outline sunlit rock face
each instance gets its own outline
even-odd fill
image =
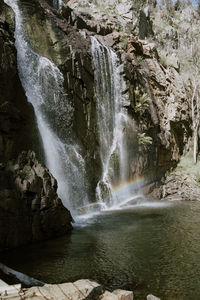
[[[124,0],[118,1],[115,0],[105,1],[100,0],[96,1],[90,1],[86,0],[82,1],[75,1],[72,0],[68,1],[63,1],[64,5],[62,12],[63,16],[73,25],[80,29],[84,29],[83,28],[101,35],[106,35],[112,32],[113,30],[130,32],[132,28],[132,24],[136,21],[135,16],[133,22],[133,2]]]
[[[173,66],[165,67],[161,64],[159,54],[156,50],[155,45],[139,41],[133,37],[126,37],[125,51],[121,54],[125,65],[125,72],[129,87],[129,98],[130,102],[129,106],[130,112],[137,122],[140,132],[138,141],[139,145],[137,155],[137,159],[134,164],[133,168],[144,172],[149,179],[158,179],[170,168],[176,165],[184,150],[191,133],[190,106],[188,96],[188,92],[185,88],[183,81],[179,73]],[[152,143],[149,143],[146,137],[148,136],[152,138]]]

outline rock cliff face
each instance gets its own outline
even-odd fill
[[[151,182],[161,178],[165,173],[169,169],[177,164],[192,133],[191,131],[190,108],[187,96],[187,92],[183,84],[182,78],[174,67],[170,67],[166,68],[162,65],[154,44],[149,44],[145,42],[140,42],[132,36],[127,37],[124,35],[126,39],[126,47],[124,52],[120,51],[122,59],[125,65],[125,77],[127,81],[129,100],[128,109],[130,113],[136,121],[139,130],[138,137],[138,145],[136,158],[133,162],[133,169],[140,174],[144,174]],[[148,137],[151,138],[152,143],[148,143]]]
[[[176,165],[192,132],[191,131],[190,107],[188,99],[188,92],[185,88],[176,66],[163,66],[154,44],[139,40],[131,34],[126,34],[128,21],[125,13],[131,13],[132,7],[127,3],[118,3],[126,10],[117,15],[115,11],[121,7],[111,8],[111,14],[115,16],[115,20],[108,16],[107,10],[104,14],[101,7],[90,2],[69,1],[62,10],[62,30],[54,27],[57,36],[61,36],[65,24],[67,46],[71,45],[71,51],[60,65],[66,80],[66,89],[75,107],[74,124],[75,131],[84,148],[86,153],[90,153],[88,160],[88,167],[93,163],[98,167],[98,143],[96,131],[93,71],[88,35],[95,34],[100,41],[114,50],[118,55],[124,66],[123,76],[126,82],[122,100],[130,116],[135,119],[138,130],[138,137],[135,141],[131,160],[132,176],[139,175],[145,175],[148,180],[153,181],[161,178],[168,169]],[[121,34],[113,30],[119,30],[116,24],[125,24]],[[51,14],[52,22],[58,22],[55,11]],[[103,13],[104,19],[104,23],[98,24],[98,20]],[[95,156],[96,158],[91,164],[91,158]],[[93,174],[93,178],[98,178],[98,174]],[[42,1],[43,9],[47,10]],[[110,1],[108,6],[113,4]]]
[[[138,133],[137,139],[134,146],[131,163],[132,169],[132,176],[137,175],[145,175],[146,179],[151,182],[159,179],[164,175],[166,171],[175,166],[178,162],[187,144],[188,140],[192,134],[191,125],[191,119],[189,95],[191,91],[185,87],[179,72],[178,64],[172,64],[164,65],[154,43],[142,40],[138,40],[137,36],[130,33],[131,29],[137,33],[141,37],[153,36],[152,25],[150,21],[148,8],[139,11],[138,16],[134,15],[133,7],[129,1],[118,1],[116,5],[112,5],[112,0],[104,3],[100,0],[95,2],[89,1],[89,9],[83,2],[77,1],[71,1],[67,2],[67,7],[71,8],[71,19],[75,19],[75,14],[82,17],[85,21],[95,19],[90,16],[96,12],[99,16],[103,13],[101,4],[105,6],[104,16],[104,20],[108,20],[113,32],[110,34],[104,34],[104,37],[99,36],[100,32],[98,29],[93,30],[104,44],[113,48],[116,52],[124,65],[124,77],[126,82],[126,86],[123,91],[124,96],[122,100],[130,115],[136,121]],[[124,24],[121,29],[121,33],[116,33],[115,29],[119,30],[116,24]],[[131,28],[127,17],[128,13],[132,23]],[[111,21],[109,15],[115,15],[115,20]],[[80,28],[79,23],[74,21],[75,27]],[[105,21],[102,26],[106,26]],[[141,26],[144,32],[141,32]],[[124,8],[120,11],[121,6]],[[138,24],[137,28],[134,24]]]
[[[5,248],[14,247],[37,240],[41,240],[63,234],[71,229],[71,217],[68,211],[62,206],[61,201],[56,194],[57,184],[47,169],[42,166],[36,159],[32,152],[24,153],[20,153],[24,150],[32,149],[36,151],[38,156],[42,159],[42,148],[32,106],[28,103],[18,75],[17,64],[17,55],[14,43],[14,15],[11,9],[0,0],[0,182],[0,250]]]
[[[132,35],[127,24],[134,21],[131,16],[132,10],[130,3],[119,2],[116,8],[112,2],[102,4],[100,0],[97,4],[91,1],[68,1],[61,11],[63,18],[53,9],[42,1],[35,2],[38,13],[33,16],[27,9],[26,1],[23,1],[27,17],[28,29],[34,49],[42,55],[46,55],[58,65],[65,77],[65,86],[68,96],[74,107],[73,128],[86,156],[88,171],[91,166],[95,166],[95,172],[91,170],[90,174],[93,179],[91,187],[91,195],[94,195],[94,191],[100,172],[100,166],[98,150],[98,142],[96,127],[96,107],[94,93],[94,75],[89,36],[95,34],[101,42],[115,51],[124,65],[124,71],[122,75],[127,83],[124,88],[122,101],[129,114],[136,122],[138,135],[133,144],[133,152],[130,159],[132,176],[144,175],[150,181],[159,180],[167,170],[176,165],[185,148],[188,139],[192,134],[191,130],[190,107],[188,99],[188,92],[185,88],[177,66],[164,66],[154,44],[138,40],[137,36]],[[42,32],[39,26],[47,31],[44,36],[48,36],[48,46],[42,46],[32,29],[38,27],[38,32]],[[117,14],[116,10],[120,11],[121,5],[124,10]],[[119,32],[119,24],[124,24]],[[103,22],[98,22],[103,16]],[[153,33],[149,27],[148,32]],[[107,10],[110,6],[109,15]],[[40,22],[36,18],[41,18]],[[139,24],[140,20],[135,20]],[[125,31],[129,31],[128,35]]]

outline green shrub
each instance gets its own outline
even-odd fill
[[[136,88],[135,93],[136,100],[136,104],[134,110],[135,108],[135,112],[139,112],[142,113],[147,109],[148,109],[150,101],[150,100],[147,94],[145,93],[142,94],[144,95],[140,95],[140,92],[138,88]]]
[[[152,144],[152,138],[150,136],[146,136],[146,133],[138,133],[137,136],[139,148],[139,151],[146,150],[148,147],[149,146]]]

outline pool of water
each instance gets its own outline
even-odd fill
[[[24,247],[1,254],[1,261],[9,266],[38,279],[50,283],[57,283],[77,280],[83,278],[89,278],[103,284],[107,289],[112,290],[118,288],[133,290],[135,295],[135,299],[143,299],[147,294],[151,293],[159,297],[163,300],[195,300],[200,299],[200,202],[155,202],[136,206],[128,209],[105,212],[92,218],[82,220],[75,226],[71,235],[54,240],[44,242],[28,247]]]

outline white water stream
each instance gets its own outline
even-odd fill
[[[70,126],[73,115],[73,109],[67,98],[67,95],[64,93],[63,86],[64,77],[60,71],[50,60],[35,53],[26,39],[25,26],[21,12],[17,1],[9,0],[5,0],[5,3],[12,7],[15,13],[16,28],[15,33],[18,63],[19,75],[27,97],[29,102],[33,105],[39,130],[43,144],[47,166],[58,181],[58,195],[62,200],[64,205],[71,211],[72,215],[76,215],[76,209],[87,204],[88,202],[86,190],[86,184],[84,180],[85,176],[85,167],[83,158],[81,156],[79,147],[69,139],[69,142],[60,138],[59,125],[55,123],[64,117],[65,126],[69,131],[65,133],[69,137]]]
[[[61,7],[63,6],[63,1],[61,0],[53,0],[53,7],[58,10],[62,8]]]
[[[120,62],[116,54],[110,49],[99,42],[95,37],[91,37],[91,45],[95,69],[96,91],[97,110],[98,128],[100,144],[100,151],[102,166],[102,177],[97,186],[97,199],[102,202],[106,200],[106,207],[119,207],[120,203],[125,203],[129,198],[129,201],[135,197],[135,191],[125,182],[130,180],[129,175],[130,170],[129,161],[129,152],[130,132],[134,133],[134,122],[130,119],[126,110],[123,106],[122,84],[125,84],[121,75],[123,71],[123,65],[120,65]],[[114,187],[119,184],[123,184],[127,186],[116,191]]]

